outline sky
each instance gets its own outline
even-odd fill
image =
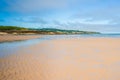
[[[20,26],[22,27],[33,28],[52,28],[65,29],[76,30],[91,31],[95,31],[103,33],[120,33],[120,0],[0,0],[0,25]]]

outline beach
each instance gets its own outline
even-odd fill
[[[14,54],[8,55],[10,56],[5,56],[0,58],[0,80],[120,80],[120,38],[105,38],[95,37],[93,38],[85,38],[63,39],[49,40],[32,45],[21,48]],[[36,38],[28,36],[29,40],[31,38]],[[40,36],[36,36],[37,39]],[[3,39],[1,41],[5,40],[7,39]],[[16,36],[13,38],[16,39]],[[24,38],[23,36],[20,37]]]
[[[15,41],[26,40],[31,39],[40,38],[42,36],[40,35],[16,35],[4,34],[5,35],[0,35],[0,42],[13,41]]]

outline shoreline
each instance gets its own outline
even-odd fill
[[[120,38],[82,38],[80,39],[69,39],[51,40],[36,44],[30,46],[26,46],[19,49],[18,50],[15,54],[10,55],[3,58],[0,58],[0,80],[6,80],[4,79],[11,80],[19,80],[17,79],[24,80],[119,80],[120,78],[119,74],[120,74],[120,49]]]
[[[41,38],[43,36],[49,36],[46,38],[52,38],[53,40],[56,39],[83,39],[81,38],[85,39],[89,38],[87,39],[92,38],[97,38],[95,39],[104,38],[112,38],[110,39],[114,38],[112,39],[116,38],[119,39],[120,37],[120,36],[111,36],[106,34],[104,35],[105,34],[101,35],[88,35],[84,34],[78,35],[64,35],[66,34],[62,35],[58,34],[60,35],[49,35],[41,34],[43,35],[37,34],[2,34],[4,35],[0,35],[0,43],[5,42],[7,42],[20,41],[32,39]],[[59,37],[59,38],[56,37],[60,36]]]
[[[42,36],[40,35],[15,35],[8,34],[4,35],[0,35],[0,42],[6,42],[19,41],[33,39],[40,38]]]

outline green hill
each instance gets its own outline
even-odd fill
[[[48,28],[36,29],[32,28],[34,29],[30,29],[30,30],[34,30],[44,32],[52,32],[58,34],[101,34],[98,32],[89,31],[85,31],[73,30],[66,30],[53,28]]]
[[[4,32],[10,34],[53,34],[51,35],[58,34],[101,34],[99,32],[87,31],[71,30],[67,30],[52,28],[44,28],[40,29],[36,28],[38,29],[32,28],[26,28],[14,26],[0,26],[0,32]]]
[[[0,26],[0,30],[2,31],[3,30],[27,30],[29,29],[21,27],[13,26]]]

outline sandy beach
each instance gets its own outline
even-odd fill
[[[5,35],[0,35],[0,42],[13,41],[15,41],[26,40],[31,39],[40,38],[42,36],[40,35],[11,35],[7,34]]]
[[[1,58],[0,59],[0,80],[120,80],[120,38],[82,38],[78,39],[66,39],[50,40],[30,46],[27,46],[24,48],[19,49],[16,53],[17,54],[12,54],[8,56]],[[28,36],[30,37],[28,38],[34,38],[32,37]]]

